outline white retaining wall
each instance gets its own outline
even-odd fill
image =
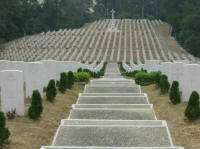
[[[179,88],[181,92],[182,90],[182,101],[185,102],[189,101],[189,98],[192,92],[193,91],[197,91],[200,95],[200,64],[188,64],[188,61],[183,61],[165,62],[161,62],[158,60],[146,60],[146,64],[136,65],[131,64],[131,66],[129,66],[124,63],[123,64],[124,69],[128,72],[136,70],[140,70],[141,68],[145,69],[149,72],[160,71],[164,74],[168,76],[169,83],[172,84],[173,81],[178,81],[179,83]]]

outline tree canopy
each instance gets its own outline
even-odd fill
[[[118,18],[124,18],[137,19],[141,18],[154,19],[160,19],[167,22],[173,26],[173,34],[183,47],[184,46],[190,53],[200,56],[200,52],[199,48],[200,42],[200,29],[199,25],[200,19],[200,1],[194,0],[175,0],[171,1],[167,0],[96,0],[96,4],[94,5],[93,0],[44,0],[45,3],[39,4],[37,0],[0,0],[0,40],[7,41],[11,40],[27,35],[45,32],[49,30],[56,30],[66,28],[78,28],[84,25],[85,23],[99,19],[110,18],[111,16],[110,10],[115,8],[116,12],[115,17]],[[88,9],[94,7],[94,13],[91,13]]]

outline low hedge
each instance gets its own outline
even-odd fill
[[[149,85],[154,83],[154,78],[152,74],[153,73],[148,73],[144,72],[140,71],[142,72],[138,72],[135,76],[135,80],[136,84],[144,86]]]
[[[87,82],[88,84],[90,77],[90,73],[88,72],[79,72],[77,73],[73,73],[74,75],[75,82]]]

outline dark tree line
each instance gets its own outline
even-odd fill
[[[6,41],[10,40],[29,34],[33,34],[50,30],[57,30],[61,28],[76,28],[80,27],[86,23],[92,21],[99,19],[107,18],[111,18],[111,8],[116,10],[115,18],[124,18],[137,19],[141,18],[154,19],[159,19],[163,20],[167,22],[173,26],[173,34],[182,46],[183,46],[191,53],[195,55],[200,57],[200,49],[199,51],[200,43],[200,1],[196,0],[127,0],[96,0],[96,4],[94,8],[94,13],[90,13],[89,10],[93,5],[92,0],[45,0],[43,4],[39,4],[36,0],[0,0],[0,40]]]
[[[6,41],[14,39],[29,34],[33,34],[50,30],[57,30],[61,28],[76,28],[81,27],[85,23],[89,21],[89,13],[88,9],[91,4],[91,0],[45,0],[43,4],[39,4],[37,0],[0,0],[0,39]]]

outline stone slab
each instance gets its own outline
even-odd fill
[[[122,120],[155,120],[156,118],[154,113],[152,109],[73,109],[70,114],[70,119],[99,119]]]
[[[93,87],[99,87],[97,86],[102,87],[106,86],[107,88],[107,86],[110,87],[133,87],[138,86],[138,85],[131,83],[132,84],[126,83],[122,84],[122,83],[117,84],[119,83],[105,83],[103,84],[89,84],[86,86]]]
[[[107,81],[103,82],[90,82],[90,85],[126,85],[130,86],[133,85],[131,86],[137,85],[133,82],[110,82]]]
[[[85,89],[85,93],[141,93],[141,90],[139,86],[129,87],[122,87],[106,86],[97,86],[93,87],[89,86],[86,86]]]
[[[122,78],[121,74],[115,73],[108,73],[104,75],[104,78]]]
[[[153,147],[157,146],[158,147],[162,147],[171,146],[171,145],[167,129],[166,127],[157,127],[159,126],[153,127],[126,127],[118,126],[120,127],[107,126],[101,127],[103,126],[92,126],[94,127],[88,126],[60,126],[58,130],[57,135],[53,143],[54,146],[83,146],[87,147],[88,146],[97,146],[101,147],[105,146],[112,147],[112,146],[119,147]]]
[[[64,146],[43,146],[39,149],[185,149],[182,147],[72,147],[68,146],[70,147]]]
[[[121,120],[123,121],[119,120],[83,120],[79,119],[75,120],[67,119],[65,119],[61,121],[61,125],[121,125],[128,126],[126,125],[143,126],[151,126],[149,125],[156,126],[166,126],[166,121],[156,120],[128,120],[130,121],[126,120]]]
[[[19,115],[24,115],[24,88],[23,73],[22,71],[14,70],[3,70],[5,71],[0,71],[1,92],[1,101],[2,111],[5,113],[10,112],[8,111],[16,110],[16,114]]]
[[[116,97],[118,96],[114,97],[110,96],[111,97],[86,97],[82,96],[84,97],[79,97],[78,102],[77,100],[77,104],[148,104],[148,100],[146,96],[137,96],[121,97]]]
[[[150,109],[154,106],[151,104],[122,104],[124,105],[120,104],[73,104],[72,107],[74,109],[88,109],[86,108],[93,109]]]
[[[95,97],[96,96],[106,97],[115,96],[113,97],[120,96],[126,97],[129,96],[146,96],[146,94],[144,93],[80,93],[79,96],[91,96]]]

